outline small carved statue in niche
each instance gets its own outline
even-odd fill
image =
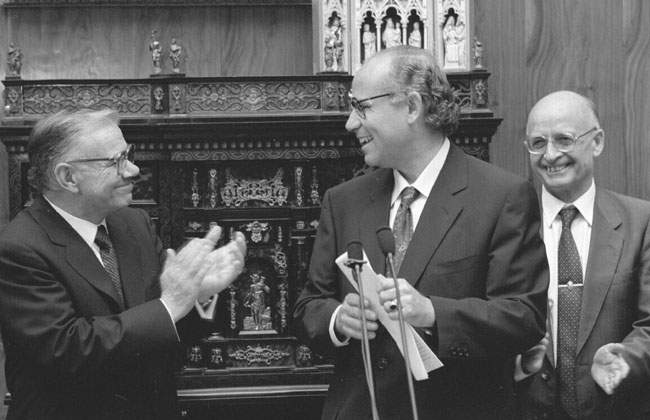
[[[400,29],[396,27],[395,23],[391,17],[386,20],[386,26],[382,35],[382,40],[385,46],[385,48],[389,48],[393,46],[402,45],[401,37],[401,33]]]
[[[465,25],[462,21],[458,21],[458,16],[450,14],[447,19],[443,29],[444,53],[444,68],[455,68],[463,66],[463,43],[465,39]]]
[[[417,21],[413,23],[413,27],[412,31],[409,36],[408,43],[411,46],[415,47],[422,48],[422,38],[420,30],[420,25]]]
[[[267,309],[266,304],[266,294],[270,293],[270,288],[265,283],[266,277],[257,273],[253,273],[251,276],[251,282],[249,291],[244,301],[244,306],[250,309],[250,311],[255,330],[259,330],[262,329],[262,317]]]
[[[10,43],[7,55],[8,76],[20,76],[21,69],[22,65],[22,54],[19,47],[16,46],[12,43]]]
[[[376,53],[376,37],[375,33],[370,30],[370,25],[366,23],[363,26],[364,30],[362,38],[364,49],[364,61],[369,59],[369,58]]]
[[[478,69],[482,69],[483,67],[483,48],[482,44],[478,39],[476,36],[474,39],[474,52],[475,68]]]
[[[153,30],[151,34],[151,43],[149,44],[149,48],[152,55],[152,59],[154,68],[154,73],[158,74],[162,72],[162,48],[160,43],[157,38],[157,31]]]
[[[169,53],[169,57],[171,61],[172,65],[172,71],[175,73],[179,73],[180,71],[179,67],[181,59],[182,48],[177,42],[176,38],[172,38],[172,41],[169,48],[170,49]]]
[[[324,39],[324,46],[326,71],[344,71],[343,62],[344,46],[342,38],[342,29],[339,17],[334,15],[329,26],[327,27]]]

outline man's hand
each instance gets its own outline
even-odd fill
[[[205,262],[206,258],[213,250],[221,234],[221,227],[215,226],[208,232],[204,238],[196,238],[187,243],[178,253],[171,249],[167,249],[167,258],[160,278],[162,291],[161,298],[170,312],[174,322],[178,321],[190,311],[198,297],[203,278],[209,267]]]
[[[536,373],[541,369],[543,362],[550,340],[550,334],[548,331],[538,344],[532,347],[522,354],[521,361],[521,369],[524,374],[529,375]]]
[[[240,232],[235,232],[233,240],[227,244],[209,253],[205,259],[202,268],[199,272],[198,275],[203,277],[198,298],[199,302],[204,302],[212,296],[220,292],[230,285],[239,275],[243,271],[246,252],[246,241],[244,235]]]
[[[335,331],[338,335],[353,338],[359,340],[363,339],[362,332],[362,325],[360,303],[360,297],[356,294],[348,294],[345,298],[335,320]],[[373,339],[378,328],[377,317],[375,313],[369,309],[369,302],[366,298],[364,302],[366,322],[366,327],[369,339]]]
[[[593,362],[591,369],[591,373],[594,380],[604,391],[607,395],[612,395],[615,390],[628,375],[630,371],[630,367],[623,357],[624,346],[619,343],[609,343],[599,348],[594,355]]]
[[[413,326],[426,328],[434,326],[435,321],[435,311],[431,300],[412,287],[405,279],[399,277],[398,282],[404,320]],[[379,295],[379,300],[391,319],[397,320],[398,318],[395,284],[393,278],[387,278],[380,274],[378,286],[377,290]]]

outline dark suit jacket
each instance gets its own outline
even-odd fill
[[[578,403],[581,419],[615,419],[650,418],[650,203],[598,188],[596,194],[591,239],[584,286],[577,349]],[[539,373],[522,382],[520,386],[522,409],[522,417],[526,419],[551,418],[556,398],[556,377],[552,362],[552,347],[549,347],[543,367]],[[597,349],[607,343],[623,343],[626,347],[625,358],[631,368],[630,377],[616,393],[614,397],[608,397],[592,379],[591,368],[593,357]]]
[[[6,375],[8,388],[12,396],[8,419],[172,419],[178,417],[173,360],[179,348],[173,323],[163,304],[157,299],[160,295],[159,274],[162,262],[163,248],[145,211],[124,208],[107,218],[107,225],[116,251],[127,309],[121,313],[109,276],[90,248],[70,226],[43,198],[39,197],[31,207],[21,212],[0,234],[0,325],[6,353]]]
[[[421,334],[446,366],[429,374],[429,379],[415,383],[420,419],[506,419],[513,392],[512,376],[513,356],[538,342],[544,331],[548,271],[543,244],[539,234],[539,211],[536,193],[530,183],[496,167],[469,156],[452,146],[438,178],[429,196],[398,274],[431,299],[436,312],[433,334]],[[319,225],[311,262],[310,277],[296,304],[295,311],[297,333],[317,352],[335,356],[335,375],[330,387],[322,419],[367,419],[371,413],[359,342],[354,340],[347,346],[335,349],[329,336],[328,327],[332,313],[352,288],[333,262],[345,250],[349,240],[361,240],[373,268],[380,273],[385,271],[385,260],[378,246],[375,230],[389,223],[390,198],[394,183],[391,169],[381,169],[332,188],[324,196]],[[390,335],[383,331],[371,342],[379,415],[382,420],[412,418],[403,359]]]

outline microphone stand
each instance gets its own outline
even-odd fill
[[[360,305],[362,325],[361,331],[362,333],[362,353],[364,364],[365,373],[368,385],[371,404],[372,416],[372,420],[379,420],[379,418],[376,401],[370,351],[370,346],[366,326],[367,324],[365,312],[365,300],[361,278],[360,274],[365,261],[349,259],[346,264],[352,271],[353,279],[357,282],[360,299]]]
[[[413,413],[413,419],[418,420],[418,415],[413,381],[410,364],[410,359],[407,345],[406,334],[406,325],[403,316],[400,292],[394,265],[392,252],[388,252],[387,255],[390,269],[394,283],[396,292],[396,301],[401,339],[404,355],[405,365],[409,390],[409,395]]]

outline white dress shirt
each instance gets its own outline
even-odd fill
[[[418,197],[414,200],[410,206],[412,217],[414,231],[416,227],[430,193],[439,175],[450,149],[450,142],[446,137],[440,149],[418,177],[413,184],[409,184],[400,172],[394,169],[393,171],[395,183],[391,197],[391,205],[389,217],[389,224],[392,229],[397,210],[401,201],[400,195],[403,189],[409,186],[415,187],[419,193]],[[347,344],[349,340],[341,341],[336,337],[334,326],[336,317],[340,309],[340,304],[333,313],[329,325],[329,329],[330,337],[335,346],[339,347]]]
[[[554,361],[557,354],[557,331],[558,267],[558,249],[562,228],[562,222],[559,215],[562,208],[573,205],[580,211],[572,224],[571,229],[581,262],[584,285],[588,280],[585,276],[587,266],[593,219],[593,213],[595,202],[595,184],[592,179],[591,187],[580,197],[572,203],[565,203],[553,196],[543,187],[542,196],[543,234],[549,268],[549,279],[548,300],[549,310],[548,314],[553,346]]]

